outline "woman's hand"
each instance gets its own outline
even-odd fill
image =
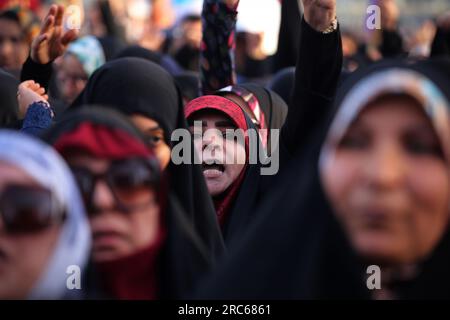
[[[41,64],[48,64],[64,54],[70,42],[76,39],[78,35],[78,31],[74,29],[63,33],[63,27],[64,7],[60,5],[52,5],[50,8],[48,13],[42,24],[39,35],[33,40],[31,48],[31,59],[35,62]]]
[[[319,32],[323,32],[329,28],[332,24],[336,16],[336,0],[302,0],[304,8],[304,17],[307,23],[314,29]]]
[[[23,82],[19,85],[17,96],[19,107],[19,118],[21,119],[25,118],[25,116],[30,105],[36,102],[43,101],[48,102],[48,97],[45,92],[45,89],[43,88],[37,83],[31,80]]]

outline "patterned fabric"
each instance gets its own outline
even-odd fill
[[[98,40],[93,36],[86,36],[81,38],[70,44],[67,50],[67,54],[72,54],[79,60],[82,65],[84,70],[89,78],[95,70],[102,66],[105,62],[105,57],[102,46]]]
[[[235,51],[235,27],[237,19],[237,8],[230,8],[220,0],[204,0],[202,16],[203,32],[203,39],[201,45],[200,69],[202,90],[203,94],[211,94],[220,89],[236,83],[236,76],[234,68],[235,62],[234,49]]]
[[[27,111],[21,130],[21,132],[31,135],[35,136],[39,136],[43,131],[49,128],[52,124],[52,120],[54,116],[54,113],[49,104],[43,101],[39,101],[41,102],[36,102],[30,105]]]
[[[266,121],[264,113],[260,106],[260,104],[256,96],[245,88],[241,86],[228,86],[228,87],[221,89],[220,92],[228,92],[236,94],[244,100],[251,110],[253,115],[252,120],[258,130],[261,140],[264,149],[267,145],[267,141],[268,139],[267,135],[268,131],[260,129],[267,129]]]

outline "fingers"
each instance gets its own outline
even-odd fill
[[[23,82],[19,85],[19,92],[20,90],[20,89],[24,89],[29,88],[35,85],[36,83],[32,80],[28,80]]]
[[[64,7],[62,5],[58,5],[57,8],[55,19],[55,25],[58,26],[62,26],[63,22],[64,11]]]
[[[47,40],[48,40],[48,34],[43,34],[39,36],[36,39],[34,44],[36,48],[40,46],[40,44]]]
[[[40,34],[44,34],[50,31],[51,28],[53,27],[54,23],[55,20],[54,15],[48,15],[45,19],[42,25],[41,29]]]
[[[45,90],[44,88],[40,86],[40,84],[32,80],[22,82],[19,86],[19,93],[23,92],[25,90],[30,90],[42,96],[47,95],[45,94]]]
[[[62,45],[66,46],[67,45],[71,42],[75,40],[78,36],[78,30],[74,29],[70,29],[72,30],[67,31],[63,36],[61,40]]]

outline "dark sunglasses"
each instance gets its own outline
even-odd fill
[[[0,214],[7,233],[23,233],[41,231],[53,225],[61,224],[65,219],[66,214],[64,209],[57,205],[54,198],[49,190],[39,187],[16,185],[8,185],[0,195]]]
[[[156,161],[139,158],[134,158],[118,161],[113,161],[106,172],[99,174],[92,173],[88,168],[77,166],[71,166],[72,172],[77,182],[85,203],[87,209],[90,215],[98,211],[93,202],[93,196],[96,185],[99,180],[104,181],[111,190],[115,200],[117,209],[126,212],[130,212],[139,208],[135,205],[131,204],[130,201],[135,193],[145,189],[153,189],[158,185],[160,177],[159,166]]]

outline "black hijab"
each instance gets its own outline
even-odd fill
[[[140,58],[153,62],[159,65],[172,75],[176,76],[182,73],[182,68],[178,64],[171,56],[159,53],[159,52],[152,51],[138,45],[132,45],[125,48],[116,55],[115,58],[116,59],[131,57]]]
[[[84,90],[73,104],[72,108],[77,108],[84,104],[107,106],[126,115],[140,114],[155,120],[164,129],[166,143],[171,146],[171,133],[178,128],[189,130],[184,115],[182,98],[172,76],[159,66],[148,61],[138,58],[124,58],[110,61],[96,71],[89,80]],[[176,199],[177,205],[183,210],[185,217],[193,226],[207,248],[212,260],[223,252],[223,242],[215,214],[214,206],[210,197],[199,165],[184,164],[176,165],[171,162],[166,170],[169,179],[170,197]],[[178,209],[169,207],[168,211]]]
[[[258,211],[258,219],[241,239],[230,244],[231,254],[198,294],[197,298],[220,299],[346,299],[370,299],[371,294],[366,285],[367,267],[353,251],[347,237],[335,217],[322,188],[318,166],[323,144],[336,113],[350,90],[363,79],[376,72],[390,69],[413,70],[427,77],[442,91],[450,102],[449,77],[442,70],[449,70],[450,62],[440,62],[438,68],[432,63],[424,63],[416,65],[400,62],[384,62],[352,76],[341,88],[333,110],[323,118],[322,124],[316,129],[303,153],[292,161],[289,168],[276,178],[277,189],[272,191],[258,206],[249,210]],[[429,259],[421,264],[421,274],[412,280],[404,283],[399,283],[397,289],[398,296],[405,299],[430,298],[449,298],[450,278],[445,270],[450,269],[450,232],[447,231]]]
[[[18,121],[18,105],[16,93],[17,93],[19,83],[16,78],[0,69],[0,128],[11,128],[16,126]]]
[[[174,77],[177,84],[182,94],[184,99],[188,102],[195,99],[195,98],[199,97],[199,85],[200,81],[198,73],[190,71],[186,71]]]
[[[289,104],[291,101],[294,88],[295,80],[295,67],[290,67],[283,69],[276,73],[269,85],[269,89],[273,90],[275,92],[282,97],[285,102]]]

